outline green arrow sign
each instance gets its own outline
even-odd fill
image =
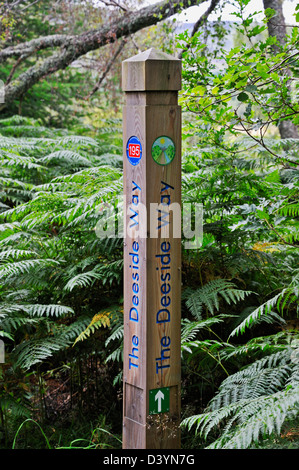
[[[169,401],[170,403],[169,394],[169,387],[165,387],[163,388],[150,390],[149,393],[149,414],[154,414],[168,412],[169,410]]]

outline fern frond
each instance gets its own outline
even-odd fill
[[[281,431],[282,426],[286,420],[298,414],[299,385],[276,393],[270,396],[259,398],[243,407],[239,414],[236,414],[236,423],[240,418],[240,422],[232,433],[220,438],[207,448],[238,449],[246,449],[255,441],[266,434],[270,435],[274,432],[279,435]]]
[[[260,352],[271,355],[276,353],[285,355],[286,346],[284,343],[284,338],[282,338],[282,343],[278,340],[277,342],[273,341],[274,336],[269,337],[264,337],[254,338],[250,340],[244,345],[232,345],[230,344],[220,352],[220,355],[223,360],[228,360],[235,357],[242,356],[245,358],[249,355],[253,357]],[[273,356],[265,356],[268,358]],[[280,334],[277,336],[280,337]]]
[[[243,321],[230,333],[230,337],[244,332],[246,328],[252,326],[257,320],[261,318],[262,315],[266,315],[270,313],[272,309],[277,303],[284,295],[288,289],[283,289],[281,292],[257,308],[247,316],[247,318]]]
[[[282,425],[288,418],[298,416],[299,371],[298,334],[286,332],[280,332],[275,335],[263,338],[252,338],[251,343],[262,346],[268,345],[267,352],[269,353],[223,380],[216,395],[212,399],[203,414],[192,416],[184,420],[182,424],[190,430],[193,426],[197,432],[206,439],[212,431],[220,430],[220,436],[207,448],[247,448],[264,434],[279,433]],[[251,351],[248,342],[246,345],[236,346],[226,344],[223,349],[228,351],[231,358],[231,351],[246,347],[249,355]],[[220,353],[220,357],[225,358],[225,355]]]
[[[203,304],[201,298],[200,291],[196,291],[196,292],[192,294],[186,302],[186,305],[190,311],[194,318],[198,319],[199,321],[202,317]]]
[[[206,438],[212,430],[218,428],[221,424],[226,423],[223,432],[219,438],[206,448],[210,449],[219,448],[223,449],[230,448],[246,449],[255,441],[265,434],[270,435],[274,430],[278,435],[283,424],[291,415],[292,417],[298,413],[299,386],[280,391],[270,396],[265,396],[252,399],[243,399],[225,406],[218,410],[190,417],[183,420],[182,426],[186,426],[189,430],[195,426],[195,432],[198,432]]]
[[[104,327],[110,326],[110,322],[109,313],[101,312],[103,313],[96,314],[92,319],[88,326],[87,326],[83,332],[81,332],[74,342],[73,347],[77,342],[85,340],[99,328]]]
[[[107,357],[105,362],[113,361],[114,362],[123,362],[123,344],[124,334],[123,315],[123,311],[119,310],[118,314],[114,320],[114,325],[109,336],[105,342],[105,346],[107,349],[111,342],[116,342],[115,348]],[[120,378],[121,374],[118,374],[115,379],[116,382]]]
[[[120,341],[123,339],[124,335],[123,323],[122,320],[120,325],[118,321],[115,326],[112,330],[112,331],[110,335],[105,342],[105,346],[107,347],[110,343],[112,341]]]
[[[74,342],[73,347],[77,342],[86,340],[90,335],[95,333],[96,330],[103,327],[106,328],[110,328],[112,324],[118,320],[119,316],[120,309],[118,305],[116,306],[111,306],[110,308],[103,310],[97,314],[93,316],[91,321],[84,331],[81,332]]]
[[[82,316],[70,324],[64,327],[62,331],[60,331],[59,336],[60,337],[69,341],[72,342],[87,328],[90,323],[90,317],[86,316]]]
[[[51,128],[40,126],[25,125],[23,124],[24,125],[6,126],[3,128],[1,130],[2,135],[10,135],[12,134],[19,137],[38,138],[41,136],[50,137],[54,137],[55,133]]]
[[[202,310],[202,305],[206,306],[212,315],[215,313],[215,310],[219,310],[219,297],[221,297],[229,304],[244,300],[245,296],[252,294],[253,292],[236,289],[236,286],[231,282],[224,279],[215,279],[197,290],[192,294],[190,296],[186,303],[186,304],[193,316],[199,320],[201,318]]]
[[[92,166],[91,161],[76,152],[68,150],[58,150],[60,151],[53,152],[40,159],[39,162],[50,164],[48,163],[55,164],[66,164],[70,167],[73,165],[84,167],[88,167]]]
[[[120,386],[122,382],[123,372],[122,370],[114,377],[113,382],[113,386],[119,385]]]
[[[1,241],[7,237],[9,235],[14,234],[16,230],[20,230],[20,226],[19,222],[16,222],[12,223],[8,223],[0,224],[0,241]]]
[[[299,205],[297,202],[294,202],[287,204],[279,209],[279,213],[285,216],[296,217],[298,217],[299,215]]]
[[[83,287],[87,287],[92,285],[96,280],[100,280],[102,279],[102,275],[94,270],[91,271],[75,275],[72,279],[70,279],[64,287],[64,290],[71,291],[75,288],[78,287],[82,288]]]
[[[19,155],[12,152],[5,152],[7,153],[3,153],[2,164],[5,168],[5,166],[11,167],[10,166],[16,167],[27,168],[28,170],[33,169],[40,171],[45,168],[44,166],[39,163],[41,162],[34,157],[26,156]]]
[[[31,415],[31,411],[29,403],[28,404],[22,403],[22,402],[11,395],[7,394],[3,395],[5,396],[0,396],[0,408],[3,412],[9,410],[13,416],[20,418],[27,418]]]
[[[90,147],[90,146],[94,148],[98,147],[98,143],[92,138],[87,136],[83,136],[69,135],[62,138],[63,139],[58,138],[56,141],[56,145],[60,147],[62,147],[65,145],[72,145],[77,147],[78,148],[86,148]]]
[[[16,115],[1,119],[0,120],[0,126],[22,125],[24,125],[33,126],[37,124],[37,121],[31,118],[25,116],[19,115]]]
[[[194,349],[197,351],[201,351],[205,354],[209,355],[210,356],[219,363],[221,362],[219,358],[219,352],[225,345],[226,344],[216,340],[193,340],[195,341],[190,341],[182,343],[182,351],[185,351],[189,353],[194,353]]]
[[[107,362],[111,361],[114,363],[119,362],[119,363],[123,362],[123,344],[122,344],[110,354],[107,356],[106,361]]]
[[[225,421],[237,411],[243,403],[233,403],[229,405],[220,409],[220,410],[194,415],[190,417],[184,419],[181,424],[182,427],[187,427],[189,431],[195,426],[195,433],[198,433],[206,438],[213,428],[217,427],[224,421]],[[243,402],[246,403],[246,401]]]
[[[35,256],[38,254],[34,251],[27,250],[13,249],[8,249],[10,250],[6,250],[0,251],[0,260],[6,260],[24,258],[30,256]]]
[[[210,329],[212,325],[223,323],[225,319],[232,318],[233,315],[220,314],[215,317],[204,319],[206,320],[201,320],[193,322],[187,319],[182,319],[182,324],[181,339],[182,349],[187,348],[189,342],[194,340],[199,332],[199,331],[203,330]]]
[[[53,356],[53,354],[61,350],[66,349],[70,345],[70,341],[64,338],[54,337],[47,337],[49,338],[35,339],[24,341],[14,349],[13,356],[16,358],[15,365],[23,369],[28,370],[34,365],[38,364]]]
[[[12,335],[7,331],[4,331],[0,330],[0,337],[5,338],[7,338],[13,341],[14,341],[14,339]]]
[[[285,385],[291,369],[289,365],[287,364],[275,368],[275,371],[271,368],[263,368],[257,369],[253,367],[244,369],[246,371],[241,371],[225,379],[222,383],[219,391],[209,404],[209,410],[215,410],[241,400],[254,399],[266,395],[270,395],[282,389]]]
[[[1,322],[1,326],[5,331],[10,332],[17,330],[20,326],[27,325],[37,325],[37,320],[29,317],[18,314],[16,315],[11,315],[10,316],[6,315]],[[1,313],[0,316],[2,315]]]
[[[115,168],[122,168],[123,163],[123,159],[122,155],[118,155],[113,153],[103,153],[96,159],[98,164],[101,166],[111,166]]]
[[[51,316],[56,317],[60,317],[64,315],[73,314],[75,313],[73,309],[71,307],[60,305],[51,304],[49,305],[33,304],[35,305],[29,305],[23,306],[27,309],[26,310],[31,317]]]
[[[5,264],[0,266],[0,275],[2,279],[14,277],[22,275],[28,272],[33,269],[38,269],[46,266],[50,266],[59,265],[59,262],[51,259],[27,259],[29,260],[24,260]]]

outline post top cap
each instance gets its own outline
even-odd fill
[[[123,61],[122,66],[122,87],[123,91],[173,91],[181,89],[181,60],[163,52],[152,48]]]
[[[180,61],[176,58],[170,55],[159,50],[153,49],[155,48],[151,48],[147,50],[129,58],[124,61],[125,62],[141,62],[155,60]]]

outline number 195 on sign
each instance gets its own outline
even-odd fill
[[[134,166],[138,164],[142,156],[142,148],[141,143],[137,137],[135,136],[131,136],[127,143],[126,149],[127,157],[130,163]]]

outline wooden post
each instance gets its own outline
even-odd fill
[[[181,372],[180,359],[181,355],[180,338],[181,302],[181,219],[180,215],[181,193],[181,111],[178,105],[178,91],[181,87],[181,61],[159,51],[151,49],[122,62],[122,84],[126,99],[123,116],[124,162],[124,194],[125,200],[124,237],[124,388],[123,449],[180,449],[180,376]]]

